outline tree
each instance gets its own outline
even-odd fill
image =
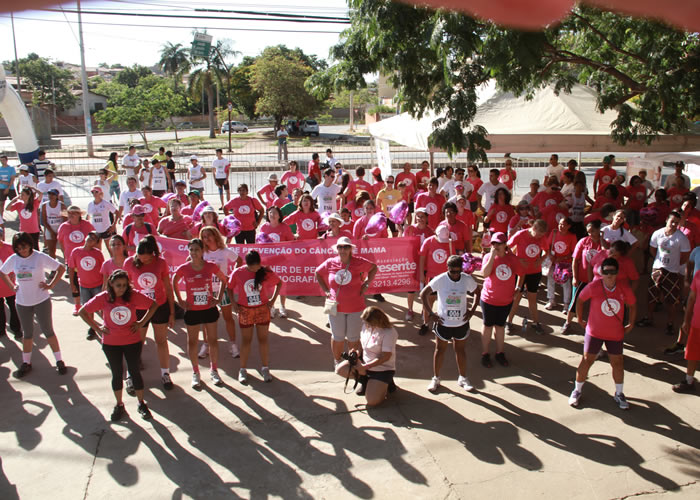
[[[146,148],[148,148],[146,129],[149,124],[166,120],[183,112],[185,105],[184,98],[180,95],[176,94],[165,79],[152,75],[141,78],[134,87],[115,82],[102,84],[98,88],[99,92],[108,97],[108,107],[104,110],[98,112],[94,115],[102,131],[107,123],[139,131],[144,141]]]
[[[247,55],[238,66],[231,68],[230,80],[232,101],[236,109],[252,120],[257,118],[256,103],[259,96],[254,91],[251,86],[252,68],[256,59]]]
[[[301,117],[307,116],[318,108],[319,101],[304,88],[304,81],[313,73],[313,69],[297,55],[293,53],[283,54],[278,47],[270,47],[265,49],[252,66],[251,79],[251,88],[259,96],[256,102],[256,113],[263,115],[272,115],[275,120],[275,128],[279,127],[285,116]]]
[[[178,75],[178,76],[188,72],[191,66],[189,49],[183,47],[181,43],[173,44],[170,42],[166,42],[161,49],[161,57],[158,63],[158,67],[167,75],[173,76]]]
[[[495,79],[499,88],[528,96],[544,85],[553,84],[557,91],[568,91],[576,81],[588,85],[598,91],[598,110],[616,109],[620,115],[612,124],[612,138],[622,144],[635,140],[651,141],[657,133],[684,133],[697,112],[700,80],[700,43],[697,34],[685,33],[654,21],[632,18],[583,6],[574,7],[569,18],[540,32],[526,32],[504,28],[455,12],[416,7],[384,0],[349,0],[351,25],[331,52],[336,64],[314,75],[308,83],[317,96],[323,96],[338,88],[358,89],[366,86],[363,75],[378,72],[391,75],[405,110],[418,117],[430,108],[446,115],[436,120],[429,143],[452,154],[465,150],[471,159],[486,159],[485,150],[491,146],[486,139],[487,130],[472,122],[476,112],[476,89],[490,78]]]
[[[34,53],[30,53],[27,57],[18,60],[22,80],[33,91],[33,102],[37,105],[49,105],[53,103],[55,97],[55,104],[58,109],[69,109],[75,105],[76,97],[70,92],[75,81],[73,75],[69,70],[60,68],[47,59],[41,57]],[[16,75],[17,69],[14,61],[5,61],[3,65],[8,68],[12,68],[12,72]]]
[[[136,64],[129,68],[125,68],[116,74],[114,80],[118,83],[133,88],[139,84],[140,79],[152,75],[153,73],[150,68]]]
[[[342,90],[333,94],[330,99],[330,107],[335,108],[349,108],[350,104],[350,92],[353,92],[353,106],[359,108],[364,108],[377,103],[377,86],[375,81],[366,88],[360,89],[357,91]]]

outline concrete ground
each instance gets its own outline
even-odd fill
[[[86,325],[71,315],[68,284],[64,281],[54,290],[54,323],[69,370],[63,377],[55,373],[53,356],[43,337],[37,339],[32,373],[20,381],[10,376],[21,361],[20,346],[10,337],[0,337],[0,499],[28,498],[236,498],[543,498],[625,498],[630,496],[700,498],[700,392],[680,396],[669,389],[684,376],[683,357],[665,357],[661,350],[673,341],[659,328],[634,329],[627,338],[625,391],[632,407],[625,413],[611,400],[614,387],[608,362],[594,364],[578,410],[566,404],[583,345],[578,325],[573,335],[558,334],[563,314],[542,311],[547,334],[539,337],[532,332],[507,337],[506,350],[511,366],[486,369],[479,364],[481,313],[471,320],[472,334],[468,342],[468,374],[478,391],[470,394],[457,387],[455,358],[448,354],[442,374],[443,386],[435,396],[425,389],[432,374],[433,338],[417,336],[417,325],[404,322],[405,297],[391,294],[381,307],[392,317],[400,336],[397,352],[397,391],[379,408],[367,410],[360,397],[343,392],[344,381],[333,374],[328,332],[320,298],[289,299],[290,319],[275,319],[271,327],[271,367],[275,381],[262,383],[256,346],[251,357],[249,386],[237,383],[238,361],[230,357],[222,323],[219,328],[220,368],[225,387],[215,387],[208,381],[208,360],[202,360],[203,390],[190,389],[191,369],[185,352],[186,336],[183,322],[179,320],[170,335],[171,371],[175,387],[171,392],[162,390],[151,331],[143,353],[146,398],[155,418],[146,423],[137,415],[135,399],[124,396],[130,419],[115,425],[108,420],[114,403],[106,361],[97,343],[85,340]],[[15,222],[8,221],[8,240]]]

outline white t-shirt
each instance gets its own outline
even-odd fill
[[[396,342],[398,338],[398,332],[393,328],[388,328],[384,329],[378,328],[372,328],[365,324],[362,329],[360,338],[363,354],[363,361],[367,364],[378,359],[382,353],[391,352],[391,357],[385,362],[370,368],[371,371],[380,371],[395,370],[396,362]]]
[[[461,185],[465,188],[461,194],[462,194],[468,197],[470,192],[473,191],[473,185],[466,181],[462,181],[452,180],[445,183],[442,189],[447,194],[446,198],[449,199],[454,197],[457,195],[456,186]]]
[[[528,193],[524,194],[521,199],[522,201],[526,201],[529,205],[532,201],[533,197],[529,191]]]
[[[36,188],[38,186],[34,180],[34,176],[30,173],[25,176],[20,173],[17,177],[17,180],[19,184],[20,190],[26,187],[32,187]]]
[[[326,163],[330,166],[328,167],[333,168],[335,169],[336,163],[337,165],[338,161],[336,158],[332,157],[326,157]]]
[[[136,190],[132,192],[128,190],[121,193],[119,201],[119,205],[123,210],[123,215],[129,214],[131,209],[128,202],[131,198],[135,198],[139,199],[144,196],[140,189],[136,189]]]
[[[665,179],[664,188],[667,190],[673,187],[673,183],[677,177],[674,171],[674,173],[670,175]],[[688,189],[691,187],[691,182],[689,177],[685,174],[681,174],[681,178],[683,179],[685,188]]]
[[[140,174],[143,178],[142,183],[143,186],[148,185],[151,173],[151,167],[147,167],[145,166],[141,168]]]
[[[551,176],[555,176],[558,181],[559,181],[565,169],[564,165],[558,164],[556,166],[552,166],[551,164],[546,167],[546,176],[551,177]]]
[[[230,162],[225,158],[221,159],[216,159],[212,161],[212,166],[214,169],[214,174],[216,179],[227,179],[226,167],[230,165]]]
[[[571,183],[562,185],[560,192],[564,198],[566,198],[573,194],[575,189],[574,183],[573,182]]]
[[[48,201],[48,196],[47,192],[51,189],[55,189],[58,190],[60,195],[63,196],[63,190],[61,184],[55,179],[49,183],[47,183],[44,181],[40,181],[36,187],[39,191],[43,193],[42,202]]]
[[[202,170],[202,166],[198,164],[198,165],[189,167],[189,181],[190,187],[199,189],[203,188],[204,184],[203,180],[201,180],[203,176]]]
[[[575,222],[583,222],[585,217],[586,196],[583,192],[577,199],[575,193],[571,193],[567,200],[570,207],[570,213],[571,219]]]
[[[87,213],[91,222],[98,233],[103,233],[108,230],[112,223],[110,222],[109,214],[117,212],[117,210],[111,202],[104,199],[99,204],[95,204],[94,200],[88,203]]]
[[[167,173],[165,167],[161,165],[160,168],[153,167],[150,172],[151,180],[151,187],[153,191],[165,191],[167,188]]]
[[[222,249],[218,249],[214,251],[205,251],[202,258],[206,261],[215,263],[226,276],[229,276],[229,263],[235,263],[240,255],[231,248],[224,248]],[[220,281],[215,275],[213,278],[213,284],[212,288],[215,293],[218,293],[220,286]]]
[[[340,190],[340,186],[333,184],[326,186],[323,184],[316,185],[311,193],[312,198],[317,201],[319,213],[330,212],[332,213],[337,211],[336,201],[336,197]]]
[[[635,244],[638,240],[631,232],[623,228],[613,229],[611,225],[608,225],[602,228],[602,236],[604,240],[610,244],[616,241],[621,240],[625,241],[631,245]]]
[[[680,261],[681,253],[687,252],[691,251],[690,243],[686,235],[682,231],[677,230],[669,236],[665,235],[666,228],[661,228],[653,233],[650,240],[650,246],[657,249],[652,268],[655,269],[663,268],[674,273],[679,273],[682,268]]]
[[[18,286],[16,296],[16,304],[24,306],[33,306],[41,303],[50,298],[49,291],[39,288],[39,284],[45,281],[45,273],[58,269],[60,263],[43,252],[33,251],[29,257],[23,258],[16,254],[11,255],[2,265],[0,271],[6,274],[15,273],[16,282]]]
[[[499,182],[498,184],[494,185],[489,181],[487,181],[480,187],[477,193],[482,196],[482,201],[481,203],[487,213],[494,201],[493,197],[496,191],[501,188],[508,190],[504,184]]]
[[[468,305],[466,293],[473,293],[477,287],[475,280],[469,275],[465,273],[461,273],[459,281],[454,281],[450,278],[448,273],[443,273],[433,278],[428,284],[433,291],[437,293],[437,315],[441,318],[443,326],[450,327],[456,327],[461,326],[468,322],[464,320]]]
[[[141,160],[137,153],[133,155],[125,155],[122,159],[122,164],[125,169],[127,177],[131,177],[135,176],[135,167],[140,166]]]

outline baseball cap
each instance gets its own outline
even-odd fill
[[[278,181],[278,178],[276,174],[272,173],[273,174],[269,174],[267,178],[268,181]]]
[[[380,175],[381,173],[381,169],[378,167],[374,167],[371,172],[374,175]]]
[[[49,189],[47,192],[47,194],[55,195],[58,196],[60,194],[58,190],[56,189]]]
[[[103,193],[103,191],[102,187],[98,185],[93,185],[91,189],[91,192],[99,191],[99,192]]]
[[[177,180],[175,183],[175,185],[182,185],[186,186],[187,185],[185,181],[183,180]]]
[[[188,195],[195,194],[198,196],[201,196],[200,191],[196,189],[191,189],[188,194]]]
[[[26,165],[21,165],[19,168],[20,171],[29,171],[29,167]]]
[[[198,157],[196,155],[192,155],[190,158],[190,160],[198,160]]]
[[[506,243],[507,239],[504,233],[502,232],[495,232],[491,237],[491,243]]]
[[[217,214],[217,212],[215,208],[213,206],[209,205],[202,210],[202,213],[212,213]]]
[[[137,205],[132,208],[131,212],[133,216],[145,216],[145,208],[141,205]]]

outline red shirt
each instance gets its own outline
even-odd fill
[[[416,191],[424,191],[427,189],[427,183],[431,176],[430,169],[426,170],[421,170],[415,175],[416,181]],[[424,183],[426,186],[420,186]]]
[[[165,260],[161,257],[154,258],[148,265],[143,264],[139,269],[134,265],[134,257],[128,257],[124,263],[124,269],[129,275],[130,280],[134,289],[139,291],[151,299],[156,301],[159,306],[165,303],[167,299],[165,289],[164,283],[169,282],[168,266]]]
[[[139,227],[132,223],[132,224],[127,225],[124,229],[122,236],[126,242],[127,246],[137,246],[140,240],[145,236],[149,234],[154,234],[155,231],[153,226],[146,222],[144,222],[143,226]]]
[[[446,242],[444,243],[439,242],[436,236],[432,236],[425,239],[421,246],[419,255],[425,258],[424,270],[426,275],[425,280],[426,283],[434,277],[447,271],[447,260],[451,255],[455,254],[455,243]],[[423,276],[419,276],[419,280],[423,280]]]
[[[351,213],[351,218],[355,221],[365,215],[365,212],[363,207],[356,207],[355,201],[351,201],[347,203],[346,202],[345,206]]]
[[[446,201],[443,195],[437,194],[433,196],[426,192],[416,195],[415,208],[426,208],[428,216],[428,226],[435,229],[443,218],[442,208]]]
[[[618,261],[619,269],[617,279],[617,283],[623,283],[629,286],[629,282],[638,280],[639,276],[634,263],[631,258],[624,256],[619,256],[614,259]],[[602,263],[609,255],[609,250],[600,250],[592,260],[591,267],[593,268],[594,278],[601,278],[600,269]]]
[[[411,225],[404,228],[403,236],[408,237],[418,236],[422,245],[426,238],[434,235],[434,231],[426,225],[426,228],[420,229],[415,225]]]
[[[280,183],[287,186],[290,193],[296,188],[300,188],[304,185],[305,181],[305,177],[301,172],[297,171],[294,172],[288,171],[282,175]]]
[[[512,233],[516,229],[514,229],[521,220],[525,221],[518,230],[527,229],[531,227],[532,220],[527,216],[522,217],[516,213],[510,220],[508,224],[508,234]]]
[[[89,222],[85,220],[81,220],[78,224],[74,225],[67,221],[61,224],[57,233],[57,240],[60,242],[64,252],[64,255],[70,257],[71,253],[75,248],[83,245],[86,237],[89,232],[94,231],[93,225]]]
[[[349,199],[354,200],[357,192],[361,191],[365,191],[372,195],[373,193],[372,185],[363,179],[359,178],[357,180],[351,181],[346,192]]]
[[[598,185],[603,184],[603,185],[611,183],[618,173],[612,168],[607,169],[601,168],[596,171],[594,178],[594,183],[597,179]]]
[[[377,234],[366,232],[366,228],[371,216],[365,215],[357,220],[353,228],[353,237],[356,239],[361,239],[365,235],[371,237],[388,238],[388,231],[386,227],[381,231]]]
[[[541,255],[541,250],[547,251],[547,238],[543,236],[539,239],[534,238],[528,229],[523,229],[516,233],[508,240],[507,245],[514,250],[522,265],[524,274],[533,274],[541,272],[541,263],[536,262]]]
[[[157,227],[158,233],[164,236],[173,238],[186,239],[185,233],[192,228],[193,224],[192,218],[189,216],[184,216],[176,221],[169,217],[161,219]]]
[[[573,256],[575,263],[578,267],[578,271],[579,281],[584,282],[588,282],[588,270],[592,265],[592,261],[601,249],[601,240],[595,243],[590,236],[587,236],[580,240],[579,240],[574,249]]]
[[[284,218],[283,222],[288,225],[295,224],[297,231],[298,239],[302,240],[309,239],[314,239],[318,238],[318,225],[322,219],[318,213],[319,212],[314,211],[307,213],[297,210],[297,211]]]
[[[697,298],[700,294],[700,273],[695,272],[690,289],[696,293],[696,298],[693,310],[693,314],[691,320],[691,328],[700,328],[700,302]]]
[[[595,202],[592,207],[592,210],[596,210],[600,209],[607,204],[611,204],[617,209],[621,208],[621,203],[619,198],[615,199],[609,198],[605,196],[601,195],[596,198]]]
[[[101,275],[109,277],[115,270],[120,269],[124,269],[124,266],[117,266],[112,258],[104,261],[100,269]]]
[[[237,303],[244,306],[253,307],[263,305],[268,303],[270,297],[269,292],[270,288],[276,285],[280,280],[278,276],[269,269],[264,280],[257,289],[254,283],[255,273],[248,270],[246,266],[235,269],[230,275],[228,287],[233,290],[233,293],[237,295]]]
[[[557,229],[560,221],[564,218],[569,216],[569,210],[558,205],[551,205],[544,209],[541,213],[541,218],[545,220],[547,224],[547,229],[548,233],[552,232],[552,231]]]
[[[311,160],[308,164],[308,168],[309,176],[317,179],[321,178],[320,162],[318,161]],[[321,181],[319,182],[322,182],[322,178]]]
[[[189,310],[205,310],[211,308],[210,302],[213,298],[212,283],[213,279],[219,271],[219,267],[213,262],[204,261],[204,265],[202,269],[198,271],[194,269],[191,262],[187,262],[179,266],[175,272],[175,278],[181,278],[185,283],[186,293],[187,297],[186,302]]]
[[[558,261],[571,262],[573,254],[577,241],[576,235],[570,232],[563,234],[558,229],[551,232],[547,241],[547,247],[551,249]]]
[[[447,220],[443,220],[437,227],[443,226],[447,227],[451,239],[453,240],[455,253],[458,250],[464,250],[467,242],[471,242],[472,238],[472,232],[471,227],[459,220],[455,220],[455,224],[451,225],[448,224]]]
[[[636,303],[635,295],[626,283],[617,281],[614,290],[608,290],[601,279],[596,279],[583,289],[578,299],[582,301],[591,300],[586,330],[586,334],[601,339],[619,341],[624,338],[624,304],[632,305]]]
[[[407,188],[411,188],[415,193],[417,181],[416,177],[413,173],[404,171],[398,174],[395,178],[395,184],[397,187],[400,182],[404,182]]]
[[[257,194],[261,196],[265,200],[265,204],[267,208],[271,207],[273,204],[275,199],[277,198],[274,192],[274,188],[276,188],[276,186],[273,187],[271,184],[267,184],[257,191]]]
[[[342,263],[340,257],[332,257],[323,262],[315,271],[324,276],[329,287],[331,299],[336,300],[338,312],[345,313],[351,313],[360,312],[365,309],[365,300],[361,290],[362,284],[374,264],[366,259],[353,255],[350,261],[349,265]]]
[[[141,343],[141,336],[138,330],[133,332],[130,327],[138,321],[137,311],[148,310],[154,301],[138,291],[132,290],[129,302],[125,302],[121,297],[115,299],[113,303],[108,302],[109,296],[107,291],[102,292],[91,299],[84,305],[85,311],[93,313],[101,311],[104,323],[109,333],[103,336],[103,345],[125,345]]]
[[[495,260],[491,274],[484,279],[481,295],[481,299],[487,304],[495,306],[505,306],[512,303],[516,287],[518,276],[523,274],[523,270],[519,260],[513,253],[507,253],[502,257],[493,255]],[[487,255],[481,268],[486,264]]]
[[[294,236],[289,225],[283,222],[279,223],[278,226],[273,228],[268,221],[260,226],[259,231],[260,233],[264,233],[268,235],[272,241],[276,243],[284,241],[294,241]]]
[[[513,189],[514,182],[518,176],[517,175],[514,169],[509,170],[504,168],[500,170],[499,175],[499,182],[503,183],[511,192]]]
[[[469,202],[478,202],[478,189],[483,185],[483,181],[477,177],[473,178],[469,176],[466,180],[474,187],[468,199]]]
[[[635,186],[630,186],[627,188],[628,196],[628,205],[630,209],[637,211],[641,210],[644,206],[646,199],[646,187],[643,185],[639,185]]]
[[[683,195],[688,192],[688,188],[674,188],[667,189],[668,200],[670,203],[671,210],[676,210],[680,208],[683,202]]]
[[[25,202],[19,199],[5,208],[8,210],[13,210],[18,212],[19,224],[19,230],[25,232],[32,234],[40,233],[39,221],[40,211],[40,199],[35,199],[33,209],[32,211],[27,210]]]
[[[546,192],[548,191],[541,191],[532,199],[531,204],[533,206],[537,206],[541,213],[547,207],[551,205],[559,205],[564,198],[562,194],[558,191]]]
[[[473,212],[469,208],[465,208],[461,214],[457,214],[456,218],[466,224],[469,228],[473,228],[475,223],[475,217]]]
[[[71,253],[68,262],[68,266],[76,270],[80,286],[84,288],[92,288],[101,287],[103,283],[103,276],[101,270],[102,265],[104,261],[104,257],[101,251],[97,248],[87,249],[83,247],[77,247]]]
[[[150,222],[154,228],[157,228],[160,217],[159,209],[167,209],[167,204],[161,199],[157,197],[153,196],[148,200],[145,198],[140,198],[140,204],[143,206],[146,213],[145,218],[146,222]]]
[[[234,198],[228,202],[224,207],[225,211],[232,211],[234,216],[241,222],[241,231],[250,231],[255,229],[256,217],[256,211],[263,211],[263,207],[258,200],[248,196],[245,201],[238,197]]]
[[[370,194],[372,194],[372,197],[375,201],[377,197],[378,192],[385,188],[385,184],[383,181],[379,181],[372,184]]]
[[[487,215],[490,219],[489,228],[492,232],[501,232],[507,235],[508,224],[509,220],[515,215],[515,211],[511,205],[501,205],[493,203],[490,208]]]
[[[0,266],[12,255],[16,254],[15,253],[11,245],[5,242],[0,242]],[[4,280],[0,280],[0,296],[2,298],[16,295],[16,290],[7,286]],[[10,273],[8,276],[13,283],[15,282],[14,277],[14,273]]]

